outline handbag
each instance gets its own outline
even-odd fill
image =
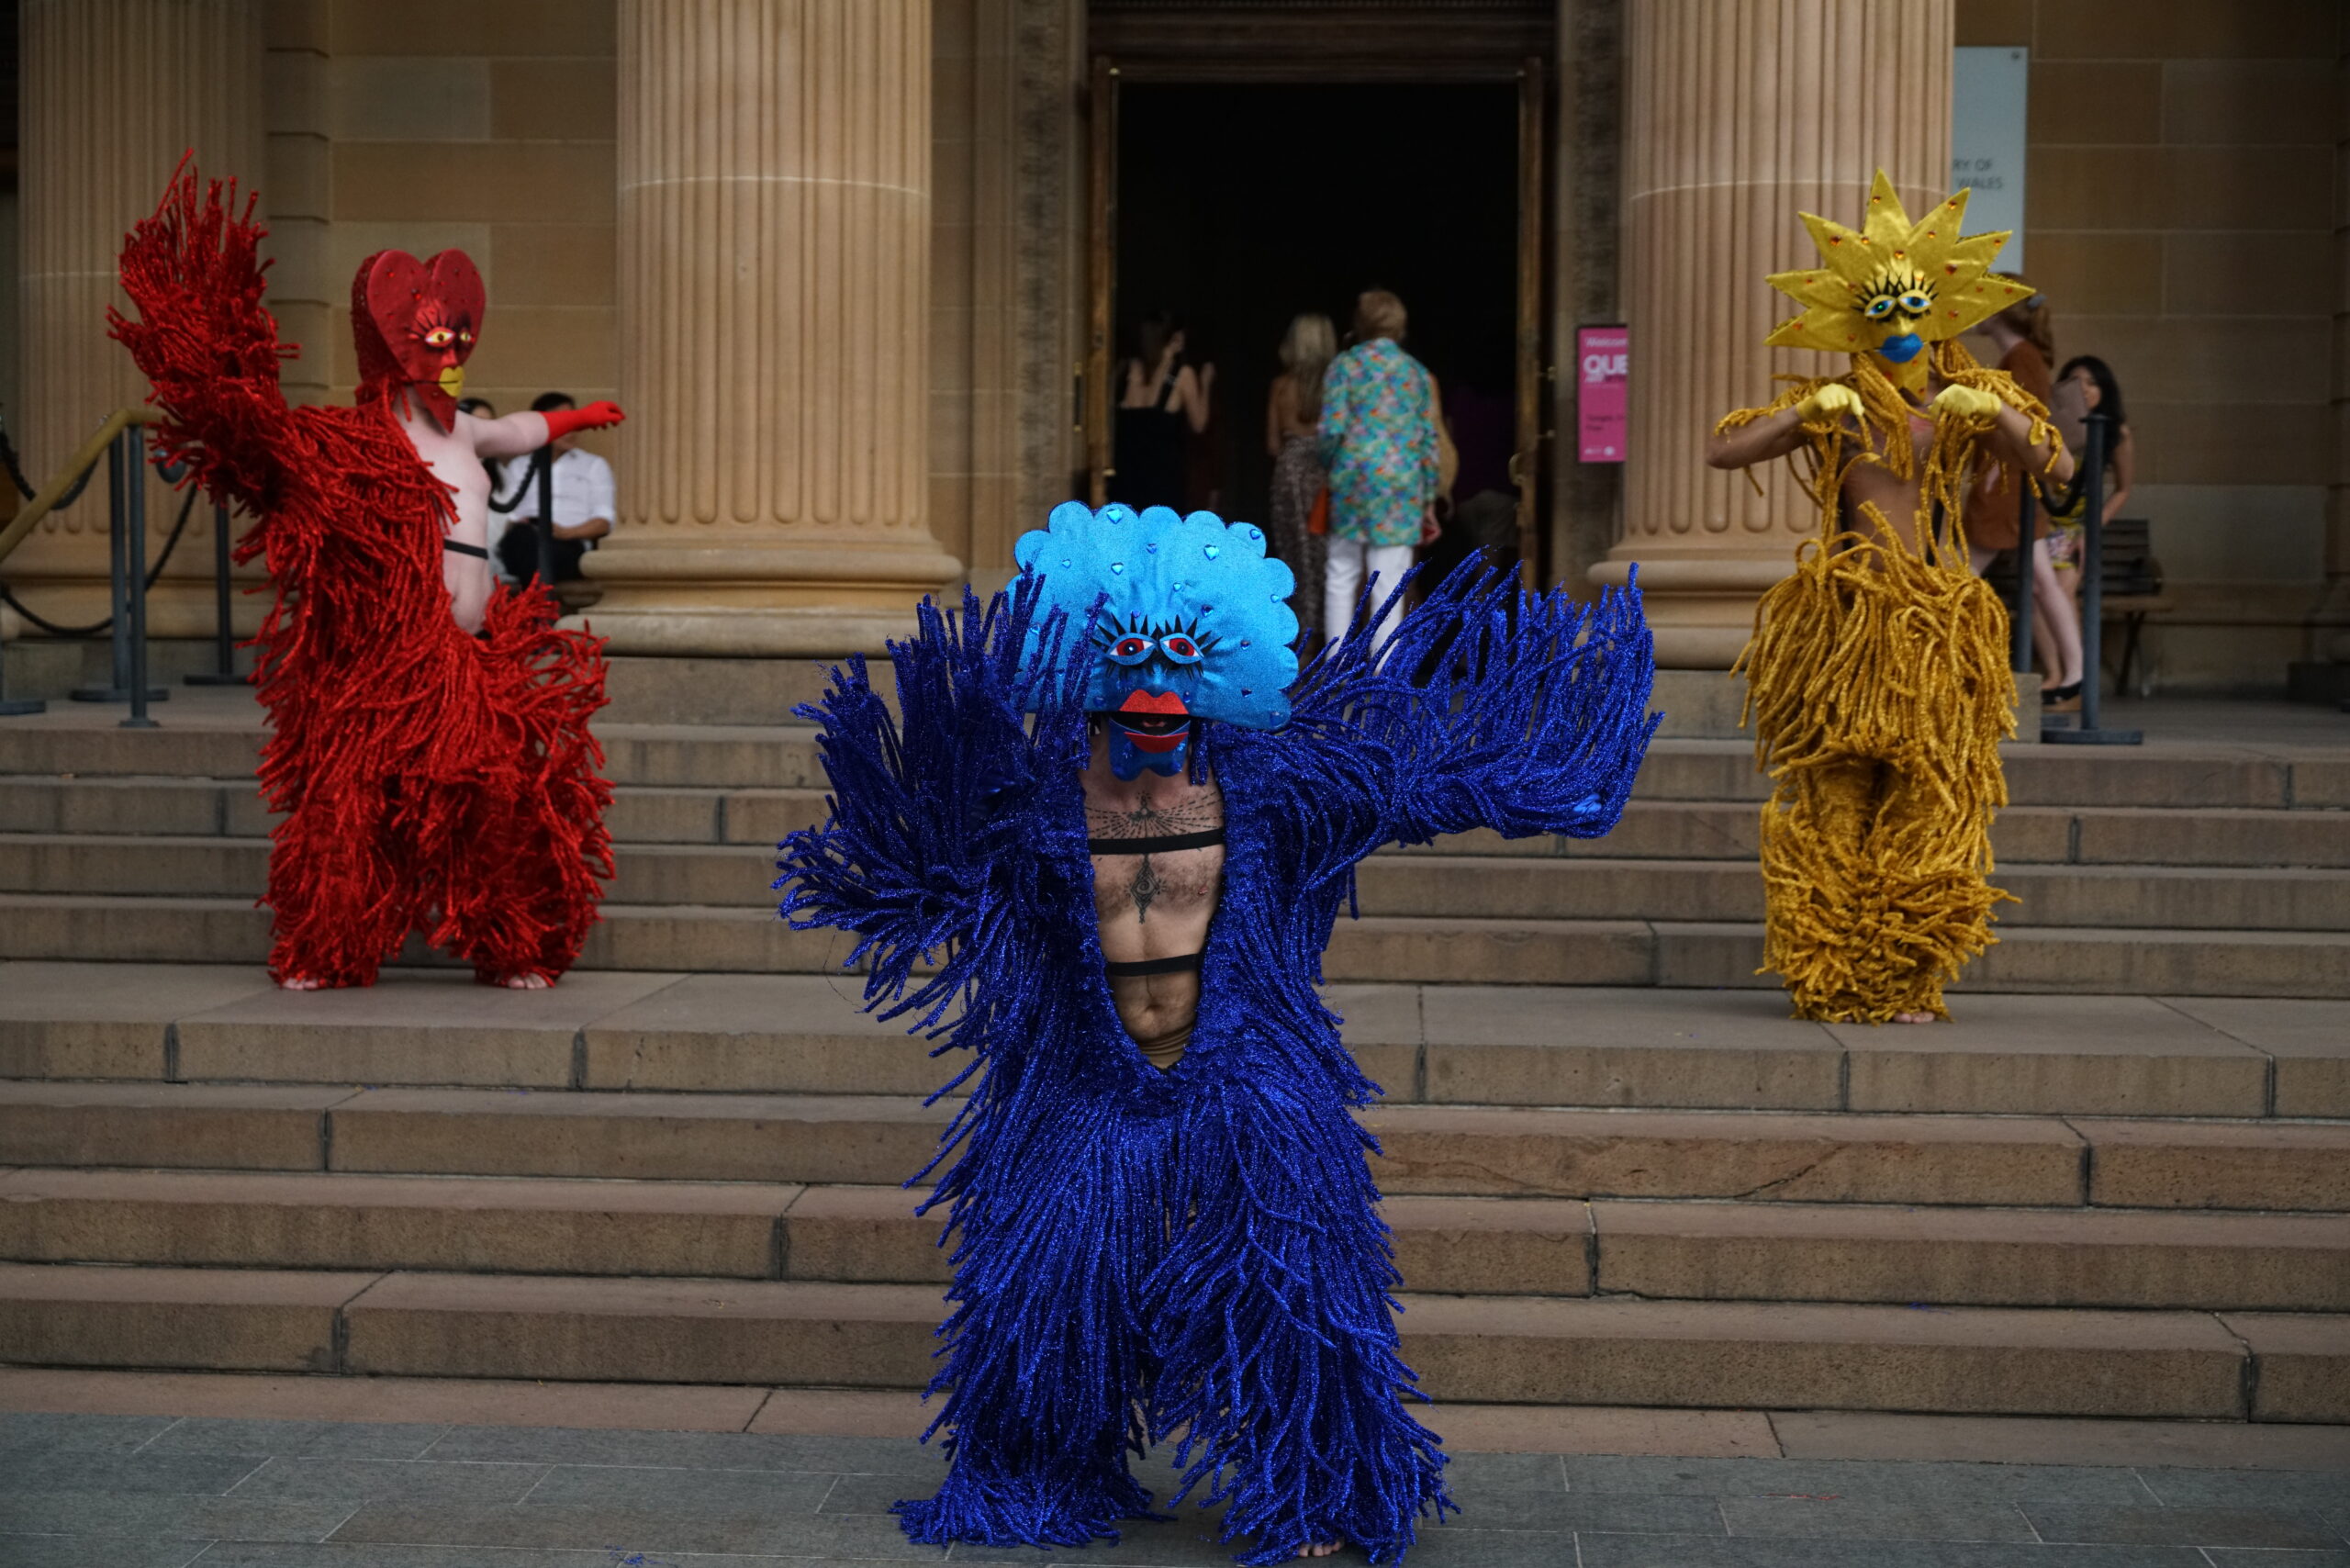
[[[1331,505],[1331,492],[1326,484],[1319,488],[1309,510],[1306,525],[1309,535],[1326,535],[1328,532]]]

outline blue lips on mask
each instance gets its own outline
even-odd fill
[[[1918,354],[1923,346],[1923,340],[1913,332],[1887,338],[1877,349],[1878,354],[1890,363],[1897,364],[1907,364]]]

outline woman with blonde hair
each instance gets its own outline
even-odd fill
[[[1429,371],[1400,346],[1408,321],[1403,302],[1392,292],[1375,288],[1359,296],[1351,347],[1333,360],[1324,377],[1324,401],[1316,444],[1330,473],[1331,504],[1323,633],[1335,641],[1348,634],[1358,598],[1370,582],[1373,617],[1413,564],[1416,547],[1436,535],[1434,505],[1440,477],[1438,391]]]
[[[1336,331],[1328,317],[1316,313],[1301,313],[1292,319],[1278,352],[1282,370],[1270,387],[1266,415],[1266,450],[1273,459],[1270,527],[1273,554],[1292,568],[1296,585],[1291,605],[1303,629],[1318,622],[1326,562],[1326,538],[1310,530],[1312,509],[1329,480],[1316,447],[1325,373],[1336,353]]]

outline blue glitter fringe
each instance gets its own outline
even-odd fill
[[[1154,1513],[1127,1456],[1174,1438],[1184,1497],[1225,1504],[1225,1540],[1253,1541],[1242,1563],[1281,1562],[1304,1545],[1344,1537],[1381,1563],[1400,1561],[1424,1515],[1449,1510],[1438,1439],[1410,1414],[1414,1378],[1398,1355],[1393,1253],[1365,1158],[1378,1148],[1351,1112],[1378,1099],[1317,997],[1323,952],[1363,855],[1483,824],[1507,834],[1603,834],[1619,814],[1649,741],[1652,656],[1636,586],[1591,607],[1464,569],[1408,613],[1376,658],[1359,638],[1312,662],[1292,690],[1292,722],[1276,733],[1204,725],[1201,750],[1225,794],[1227,858],[1192,1046],[1172,1072],[1149,1068],[1120,1026],[1101,970],[1080,776],[1088,757],[1084,658],[1021,661],[1032,623],[1048,648],[1086,644],[1024,577],[984,609],[968,592],[958,615],[924,604],[915,638],[891,647],[901,717],[897,722],[854,660],[809,709],[834,790],[827,823],[787,839],[778,864],[787,919],[856,932],[853,962],[869,960],[867,1004],[971,1056],[946,1087],[971,1087],[930,1167],[956,1272],[933,1393],[952,1467],[936,1496],[897,1506],[907,1537],[921,1544],[1080,1545]]]

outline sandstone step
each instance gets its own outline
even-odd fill
[[[2002,924],[1996,928],[1997,944],[1969,965],[1953,996],[1988,992],[2062,992],[2219,997],[2350,998],[2350,964],[2343,963],[2344,938],[2340,933],[2043,926]],[[1688,988],[1767,987],[1776,982],[1761,971],[1763,947],[1761,924],[1652,921],[1656,942],[1654,984]]]
[[[2128,751],[2011,745],[2004,752],[2011,799],[2016,805],[2271,810],[2350,805],[2350,764],[2318,752],[2255,756],[2237,746],[2158,739]],[[241,708],[202,716],[173,714],[156,731],[122,731],[111,713],[71,713],[0,722],[0,775],[250,777],[263,734],[257,709]],[[608,753],[608,777],[620,785],[761,789],[822,788],[811,726],[797,722],[733,725],[606,722],[596,730]],[[1754,772],[1752,748],[1740,741],[1664,739],[1652,744],[1635,793],[1654,801],[1745,801],[1765,798],[1769,781]]]
[[[2001,866],[2055,864],[2350,867],[2350,812],[2307,809],[2199,810],[2189,825],[2177,810],[2144,807],[2019,806],[1999,812],[1993,830],[1994,849]],[[263,809],[252,778],[0,776],[0,833],[265,835],[274,819]],[[1750,802],[1634,799],[1615,829],[1602,839],[1545,838],[1506,840],[1483,829],[1405,852],[1647,859],[1751,859],[1757,851],[1758,812]],[[606,823],[620,844],[740,844],[769,849],[788,833],[822,821],[825,797],[821,789],[770,790],[632,786],[619,787]]]
[[[1399,1195],[1384,1205],[1404,1281],[1415,1292],[1458,1294],[1630,1294],[1648,1298],[2350,1312],[2350,1215],[1980,1209],[1667,1201],[1507,1199]],[[952,1274],[940,1238],[945,1214],[916,1215],[922,1194],[896,1187],[41,1169],[0,1173],[0,1260],[241,1268],[811,1280],[847,1282],[946,1282]]]
[[[0,1260],[12,1261],[666,1277],[688,1276],[878,1282],[946,1281],[948,1254],[938,1244],[946,1215],[916,1215],[921,1194],[899,1188],[551,1180],[32,1169],[0,1174]],[[1578,1201],[1402,1197],[1386,1205],[1401,1268],[1418,1289],[1477,1294],[1586,1294],[1590,1289],[1588,1206]],[[2282,1304],[2316,1308],[2316,1294]],[[2253,1295],[2226,1305],[2274,1305]]]
[[[891,1184],[914,1176],[933,1157],[948,1109],[909,1097],[666,1094],[0,1081],[0,1145],[19,1166],[318,1170],[368,1173]],[[1764,1198],[1785,1201],[2073,1205],[2086,1201],[2084,1136],[2053,1118],[1549,1111],[1388,1105],[1363,1115],[1385,1148],[1372,1169],[1383,1190],[1399,1194]],[[2194,1149],[2187,1176],[2218,1194],[2200,1207],[2350,1207],[2350,1198],[2326,1203],[2350,1177],[2309,1167],[2340,1166],[2350,1127],[2278,1155],[2261,1124],[2224,1124],[2247,1148],[2238,1188],[2225,1184],[2225,1142]]]
[[[1483,919],[1760,921],[1763,885],[1755,861],[1423,855],[1379,855],[1362,864],[1358,878],[1360,909],[1371,915]],[[2288,868],[2009,866],[1999,873],[2000,884],[2022,901],[2022,915],[2034,924],[2350,932],[2350,879],[2331,869]],[[259,897],[265,884],[269,850],[266,839],[215,836],[0,834],[0,892],[146,897]],[[609,896],[621,905],[773,908],[775,870],[772,846],[621,844]]]
[[[339,1372],[342,1305],[381,1277],[377,1274],[245,1270],[143,1269],[0,1263],[0,1362],[56,1366],[118,1367],[312,1373]]]
[[[1842,1408],[1952,1412],[2167,1416],[2225,1418],[2244,1415],[2245,1378],[2265,1372],[2221,1321],[2202,1314],[1866,1305],[1404,1297],[1404,1351],[1435,1398],[1513,1403]],[[2327,1396],[2322,1370],[2295,1368],[2295,1392],[2312,1383]]]
[[[1918,1031],[1791,1021],[1776,992],[1590,987],[1340,984],[1325,990],[1346,1044],[1390,1102],[1513,1105],[2308,1118],[2350,1114],[2350,1002],[1991,995],[1967,1000],[1954,1024]],[[550,991],[513,994],[476,986],[461,970],[391,969],[374,988],[312,993],[277,992],[256,968],[19,961],[0,969],[0,1077],[794,1093],[929,1093],[955,1072],[900,1025],[862,1013],[856,976],[576,972]]]
[[[1593,857],[1552,859],[1498,859],[1491,856],[1377,856],[1359,868],[1360,907],[1368,914],[1544,919],[1636,919],[1721,922],[1762,920],[1763,913],[1762,879],[1752,859],[1663,861]],[[2158,927],[2341,932],[2350,935],[2350,879],[2329,868],[2019,865],[2000,868],[1997,882],[2021,901],[2014,918],[2035,926]]]
[[[0,722],[0,773],[14,775],[238,778],[252,776],[264,734],[256,717],[230,725],[190,723],[166,714],[161,727],[145,731],[116,728],[112,714],[98,724]],[[600,724],[595,730],[607,753],[606,776],[617,784],[770,789],[822,785],[811,726],[797,723],[753,726]]]
[[[1385,1147],[1373,1173],[1388,1193],[1563,1197],[1658,1197],[1963,1205],[2350,1211],[2350,1123],[1533,1109],[1390,1104],[1362,1115]],[[911,1178],[930,1158],[947,1111],[907,1096],[679,1094],[0,1081],[0,1147],[16,1165],[471,1175],[890,1184]]]
[[[1942,1308],[1797,1304],[1403,1296],[1402,1351],[1437,1400],[1702,1407],[1776,1407],[2244,1419],[2250,1389],[2267,1408],[2341,1419],[2344,1320],[2319,1316]],[[399,1273],[376,1276],[0,1264],[0,1360],[44,1364],[326,1370],[376,1375],[913,1388],[928,1377],[942,1305],[936,1286]],[[223,1332],[266,1311],[266,1326]]]
[[[1766,989],[1760,924],[1619,920],[1492,920],[1370,916],[1338,923],[1324,969],[1330,980]],[[1971,966],[1957,991],[2164,994],[2184,997],[2350,997],[2350,967],[2341,963],[2341,933],[2003,926],[1998,946]],[[268,955],[268,914],[241,899],[0,893],[0,959],[103,959],[127,962],[260,964]],[[833,933],[789,931],[766,908],[606,904],[579,957],[578,968],[829,974],[850,945]],[[444,967],[451,961],[411,941],[397,961]]]
[[[0,1259],[28,1262],[132,1263],[200,1267],[772,1278],[783,1256],[783,1216],[803,1192],[797,1185],[562,1181],[35,1169],[0,1175]]]
[[[1835,1301],[1966,1305],[2350,1311],[2350,1215],[1983,1209],[1602,1200],[1592,1204],[1598,1291],[1655,1298]]]

